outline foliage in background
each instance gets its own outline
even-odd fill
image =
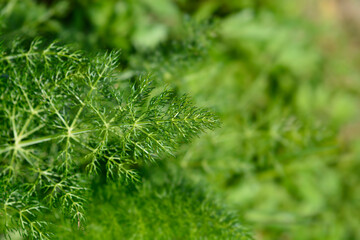
[[[223,126],[210,135],[203,136],[193,144],[183,146],[174,161],[176,168],[193,181],[199,181],[213,189],[229,207],[239,212],[238,217],[252,224],[257,239],[360,239],[359,194],[356,188],[360,181],[356,170],[359,166],[360,147],[359,132],[359,61],[355,42],[344,31],[338,20],[336,1],[257,1],[189,1],[185,0],[171,1],[160,0],[152,1],[56,1],[38,4],[30,0],[15,2],[13,10],[4,11],[10,22],[18,25],[3,38],[10,38],[20,32],[29,36],[44,35],[50,38],[59,38],[66,42],[76,42],[81,48],[124,49],[121,61],[124,71],[120,78],[127,79],[143,71],[151,71],[156,78],[173,86],[179,95],[185,92],[191,92],[197,104],[215,107],[220,114]],[[31,8],[39,14],[33,16],[24,10]]]

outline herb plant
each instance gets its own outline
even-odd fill
[[[117,77],[118,52],[113,52],[89,58],[78,52],[72,51],[55,43],[45,46],[38,40],[34,40],[27,49],[23,49],[25,42],[14,42],[10,48],[0,46],[0,70],[1,74],[0,111],[0,182],[0,211],[5,233],[17,231],[26,238],[46,239],[51,237],[46,229],[47,221],[41,220],[41,214],[54,208],[61,208],[63,213],[72,219],[82,229],[85,217],[85,205],[90,190],[90,184],[94,179],[133,182],[139,179],[136,169],[144,163],[151,163],[163,155],[171,155],[179,143],[188,141],[202,131],[216,127],[218,123],[217,118],[206,109],[195,107],[187,96],[177,97],[174,91],[165,89],[154,93],[149,76],[141,76],[126,84]]]
[[[31,64],[33,72],[56,72],[57,65],[76,65],[74,74],[65,86],[71,89],[86,105],[77,122],[77,129],[86,129],[96,114],[89,106],[90,102],[108,120],[114,116],[114,106],[126,106],[133,87],[139,86],[142,81],[137,78],[139,72],[151,72],[153,81],[148,96],[139,110],[146,111],[151,98],[164,91],[159,88],[165,83],[175,90],[172,96],[180,99],[183,93],[189,92],[197,104],[214,107],[222,119],[222,127],[187,144],[178,144],[187,138],[180,137],[172,142],[165,142],[171,149],[154,154],[151,160],[129,158],[123,165],[130,173],[111,174],[106,167],[107,160],[102,155],[112,156],[115,139],[109,137],[106,150],[94,155],[85,145],[95,149],[104,137],[104,131],[98,130],[74,135],[81,144],[70,138],[71,172],[78,173],[66,180],[79,185],[78,194],[87,201],[79,201],[86,211],[86,225],[75,216],[62,206],[60,199],[63,194],[59,189],[57,201],[50,203],[46,197],[51,189],[36,187],[33,194],[28,198],[29,181],[36,178],[18,150],[16,159],[24,162],[15,170],[26,169],[26,173],[18,177],[20,183],[10,202],[17,201],[17,210],[6,208],[12,219],[0,211],[0,240],[5,236],[5,215],[8,219],[6,231],[8,237],[15,240],[21,238],[16,231],[26,235],[19,225],[19,208],[32,221],[54,223],[40,230],[53,233],[53,239],[249,239],[238,220],[251,226],[257,239],[323,240],[360,239],[359,173],[360,140],[359,136],[360,108],[359,59],[356,51],[359,40],[354,16],[359,15],[354,0],[332,1],[266,1],[112,0],[104,1],[82,0],[0,0],[0,27],[3,57],[0,63],[1,127],[1,147],[0,162],[11,160],[14,139],[10,118],[14,106],[17,113],[22,108],[29,109],[23,98],[23,88],[34,104],[42,102],[40,116],[45,119],[52,118],[50,125],[43,126],[38,117],[33,117],[24,133],[41,125],[38,130],[23,138],[20,142],[58,134],[54,139],[22,147],[52,166],[58,166],[65,157],[61,153],[66,145],[66,130],[31,76],[41,76],[48,81],[45,73],[23,76],[30,62],[45,62],[42,52],[48,47],[39,44],[35,54],[29,54],[24,42],[12,44],[16,38],[31,39],[41,36],[50,42],[56,38],[90,52],[102,49],[121,49],[122,54],[117,60],[123,70],[113,70],[110,85],[121,93],[121,105],[115,100],[99,100],[98,88],[87,101],[86,95],[90,88],[83,80],[88,67],[104,55],[88,59],[77,53],[79,59],[72,64],[64,57],[50,57],[48,67]],[[55,91],[43,86],[61,115],[70,126],[81,105],[74,95],[66,91]],[[5,196],[18,183],[4,187],[8,182],[8,172],[2,178],[0,193]],[[15,114],[18,135],[27,119],[24,112]],[[14,83],[14,73],[8,69],[13,67],[22,78],[21,89]],[[97,116],[96,128],[103,128],[102,120]],[[27,210],[26,206],[40,206],[39,211]],[[133,148],[125,152],[132,154],[140,149]],[[96,157],[93,173],[90,163]],[[156,164],[142,164],[157,159]],[[22,54],[21,59],[8,56]],[[61,108],[63,98],[68,104]],[[9,198],[3,197],[0,204],[4,203]],[[229,210],[236,212],[229,217]],[[28,212],[36,212],[36,218]]]

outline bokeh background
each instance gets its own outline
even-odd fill
[[[118,77],[125,80],[144,72],[150,72],[156,85],[174,87],[179,94],[188,93],[198,105],[212,108],[221,118],[222,126],[213,132],[204,134],[190,144],[184,144],[175,157],[161,160],[168,168],[184,174],[189,181],[202,185],[211,192],[250,229],[255,239],[264,240],[276,239],[283,240],[349,240],[360,239],[360,7],[360,2],[355,0],[222,0],[71,0],[56,1],[24,0],[0,0],[4,3],[0,15],[1,22],[4,27],[3,41],[24,36],[31,38],[41,36],[48,41],[56,39],[63,43],[70,44],[89,53],[121,48],[121,72]],[[115,214],[124,196],[120,195],[104,202],[105,196],[89,209],[89,235],[105,239],[115,239],[113,235],[106,237],[106,233],[121,231],[121,214]],[[59,219],[58,231],[69,239],[77,235]],[[104,224],[101,216],[112,219]]]

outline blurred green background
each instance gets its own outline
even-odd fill
[[[32,38],[40,36],[49,41],[55,38],[89,52],[117,49],[122,50],[120,78],[125,80],[143,72],[151,72],[156,86],[168,85],[176,89],[179,94],[190,93],[197,105],[213,108],[222,119],[222,127],[211,133],[206,133],[194,142],[184,145],[173,159],[163,159],[164,168],[181,174],[192,183],[201,185],[210,192],[242,222],[250,228],[255,239],[304,240],[346,240],[360,239],[360,97],[360,3],[355,0],[319,0],[315,1],[263,0],[201,0],[197,1],[185,0],[78,0],[68,1],[3,0],[0,17],[3,28],[2,42],[21,36]],[[100,231],[99,239],[117,239],[106,233],[126,235],[120,221],[126,213],[112,214],[113,220],[101,225],[101,216],[108,216],[124,197],[120,191],[117,201],[101,205],[101,201],[94,200],[94,205],[103,210],[99,212],[91,210],[88,217],[90,231]],[[72,229],[63,227],[59,232],[70,239]],[[240,239],[240,236],[219,234],[218,239]],[[142,211],[153,206],[134,203]],[[170,239],[187,239],[180,234],[170,235]],[[199,219],[206,218],[205,210],[199,213]],[[216,231],[232,227],[219,225]],[[135,236],[134,239],[152,239],[148,237]],[[153,199],[145,189],[145,198]],[[174,190],[181,197],[184,191]],[[126,221],[135,221],[136,215]]]

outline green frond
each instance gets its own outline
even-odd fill
[[[0,47],[0,72],[4,73],[1,78],[0,119],[2,123],[0,131],[0,179],[9,183],[4,192],[13,191],[13,185],[22,190],[19,197],[37,201],[33,208],[41,212],[41,206],[60,207],[65,215],[70,216],[79,228],[84,224],[86,197],[89,191],[87,186],[95,174],[111,179],[118,179],[132,182],[140,180],[136,170],[139,164],[154,162],[163,155],[172,155],[179,144],[190,139],[206,129],[212,129],[218,125],[218,119],[206,109],[196,108],[187,96],[178,97],[171,91],[165,90],[159,94],[152,94],[151,78],[143,75],[126,86],[121,85],[116,76],[119,52],[112,52],[89,58],[53,43],[45,47],[40,40],[34,40],[27,49],[20,48],[18,44],[13,44],[13,48]],[[31,211],[13,208],[21,224],[14,226],[20,226],[24,234],[35,237],[44,238],[39,222],[31,220],[36,218]]]

